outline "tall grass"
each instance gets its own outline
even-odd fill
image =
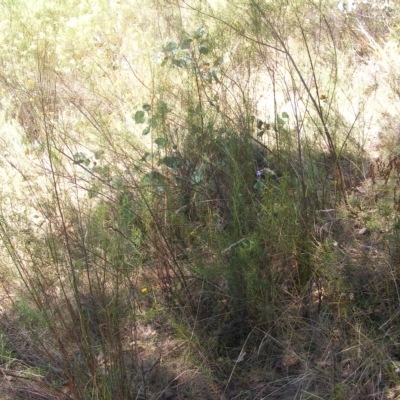
[[[1,171],[4,177],[0,218],[2,295],[0,333],[0,367],[11,396],[41,398],[108,399],[207,398],[266,398],[276,396],[295,398],[356,398],[396,396],[398,279],[397,234],[397,158],[371,163],[364,138],[368,122],[372,127],[371,105],[379,87],[362,90],[364,76],[351,87],[350,71],[383,56],[378,40],[384,34],[396,41],[395,15],[363,4],[356,12],[343,13],[328,2],[294,1],[287,3],[209,4],[184,3],[122,4],[112,2],[76,4],[36,3],[34,10],[22,2],[0,5],[6,16],[1,30],[4,44],[0,74],[3,131]],[[379,94],[397,93],[395,68],[391,70]]]

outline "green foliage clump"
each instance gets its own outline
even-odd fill
[[[341,398],[378,393],[381,397],[398,383],[397,362],[399,253],[398,249],[399,163],[397,155],[370,163],[362,136],[373,117],[368,107],[383,83],[366,85],[357,72],[390,49],[378,46],[381,37],[396,38],[396,18],[390,9],[360,5],[360,13],[306,0],[274,3],[270,2],[189,4],[98,2],[38,2],[30,7],[23,1],[0,4],[5,19],[0,26],[3,50],[0,67],[2,141],[0,170],[4,173],[0,210],[1,276],[0,370],[16,390],[27,382],[42,396],[55,397],[117,399],[144,398],[268,397],[271,392],[289,398],[304,396]],[[396,131],[386,110],[380,115]],[[396,70],[387,66],[392,82],[396,82]],[[397,83],[389,91],[396,96]]]

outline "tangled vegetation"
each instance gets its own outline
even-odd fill
[[[2,178],[0,218],[0,397],[6,399],[395,399],[400,397],[399,308],[400,259],[399,236],[400,191],[399,96],[399,6],[378,0],[363,3],[303,0],[260,1],[78,0],[53,1],[0,1],[0,92],[0,171]]]

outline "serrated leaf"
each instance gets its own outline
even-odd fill
[[[154,142],[156,143],[159,149],[164,148],[166,143],[166,140],[164,138],[158,137],[160,138],[156,138]]]
[[[282,118],[290,119],[289,118],[289,116],[287,112],[282,112]]]
[[[163,49],[164,52],[171,52],[177,49],[177,44],[174,42],[169,42]]]
[[[147,112],[150,111],[151,107],[148,103],[146,103],[142,105],[142,109]]]
[[[136,111],[136,112],[134,116],[135,122],[136,124],[140,124],[144,123],[144,118],[145,114],[144,111],[140,110]]]
[[[142,135],[147,135],[150,131],[151,127],[150,129],[150,126],[146,126],[146,128],[144,128],[143,132],[142,130]]]

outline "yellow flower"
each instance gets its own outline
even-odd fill
[[[147,291],[148,291],[146,287],[143,287],[141,290],[142,293],[147,293]]]
[[[195,234],[195,231],[191,231],[190,234],[192,236],[196,235]]]

